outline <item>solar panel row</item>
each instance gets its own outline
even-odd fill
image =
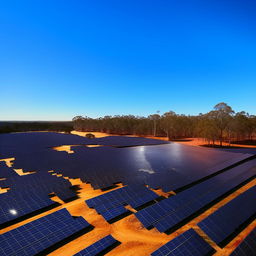
[[[35,193],[31,191],[29,192],[23,191],[22,193],[19,191],[11,191],[0,195],[0,227],[3,227],[13,223],[16,219],[17,221],[21,218],[34,213],[39,210],[48,209],[49,207],[53,207],[58,204],[51,200],[46,194],[38,192]]]
[[[256,206],[255,202],[256,196],[256,186],[254,186],[231,201],[222,207],[202,221],[198,225],[214,242],[222,246],[226,243],[229,237],[233,235],[233,233],[237,232],[240,227],[249,220],[253,217],[255,220],[256,212]]]
[[[147,188],[143,186],[137,186],[128,186],[115,190],[94,198],[90,199],[86,201],[87,205],[92,208],[95,208],[97,212],[101,214],[107,221],[111,221],[121,215],[128,213],[128,210],[123,206],[128,204],[135,208],[139,207],[149,202],[158,198],[159,196],[155,193]]]
[[[104,252],[111,247],[113,247],[118,241],[114,239],[111,235],[109,235],[103,238],[76,254],[73,256],[95,256],[101,254],[102,256]]]
[[[75,234],[80,231],[84,230],[90,227],[89,223],[81,217],[73,218],[66,209],[63,209],[48,215],[17,228],[5,233],[0,236],[0,255],[7,256],[21,256],[19,255],[30,256],[35,255],[47,249],[61,241]]]
[[[250,232],[250,233],[239,245],[231,254],[230,256],[255,256],[256,254],[256,228],[254,228],[254,230]]]
[[[39,172],[41,173],[36,173],[28,175],[19,176],[19,175],[11,177],[5,180],[0,181],[0,187],[8,187],[12,190],[9,191],[16,191],[22,193],[26,191],[34,194],[39,193],[45,193],[45,195],[52,193],[56,193],[56,195],[60,197],[63,201],[69,200],[71,198],[76,196],[76,193],[70,189],[72,185],[69,181],[61,177],[54,176],[47,172]]]
[[[215,251],[212,247],[197,234],[193,229],[189,229],[189,230],[180,235],[169,242],[151,254],[153,256],[208,256],[212,255]]]
[[[185,221],[191,216],[211,203],[236,187],[243,182],[256,175],[256,169],[251,168],[253,163],[245,163],[226,172],[216,176],[169,198],[163,200],[136,213],[136,216],[146,228],[155,227],[161,232],[165,232],[176,227]]]

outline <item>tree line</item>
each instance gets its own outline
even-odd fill
[[[200,137],[205,139],[208,144],[218,144],[222,146],[224,142],[231,143],[235,141],[252,141],[256,133],[256,116],[248,114],[244,111],[236,112],[227,104],[222,102],[214,106],[214,107],[210,112],[194,116],[190,115],[178,114],[172,111],[167,112],[161,115],[158,112],[146,117],[130,115],[126,115],[106,116],[98,118],[94,118],[79,116],[73,117],[73,125],[75,130],[80,131],[104,132],[111,134],[149,136],[166,136],[170,140],[194,137]]]

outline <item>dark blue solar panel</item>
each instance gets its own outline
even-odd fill
[[[6,178],[15,176],[19,176],[18,175],[12,168],[7,167],[5,162],[1,161],[0,162],[0,179],[2,178]]]
[[[48,215],[15,229],[5,233],[0,236],[0,255],[7,256],[18,256],[22,255],[27,256],[35,255],[41,252],[76,233],[89,227],[91,225],[81,217],[73,218],[66,209],[63,209]]]
[[[113,246],[117,243],[117,240],[110,235],[107,236],[103,238],[76,254],[73,256],[93,256],[101,254],[109,248]]]
[[[155,256],[208,256],[213,254],[214,253],[214,249],[205,241],[192,229],[191,229],[175,238],[157,250],[150,255]]]
[[[136,216],[146,228],[155,227],[161,232],[165,232],[170,229],[173,228],[212,202],[239,185],[256,174],[256,169],[252,168],[255,163],[251,161],[223,173],[197,185],[169,198],[163,200],[136,213]]]
[[[124,206],[120,205],[120,206],[113,208],[109,209],[106,211],[100,214],[106,219],[104,220],[111,221],[129,212]]]
[[[231,256],[255,256],[256,254],[256,227],[254,230],[250,232],[250,233],[239,245],[230,255]]]
[[[128,186],[115,190],[94,198],[90,199],[86,201],[87,205],[92,208],[95,208],[97,212],[101,214],[108,221],[109,221],[115,218],[128,212],[128,210],[123,206],[128,204],[135,208],[139,207],[159,197],[156,193],[143,186],[132,185],[134,186]]]
[[[141,145],[149,145],[168,144],[169,142],[165,141],[135,137],[117,136],[112,136],[101,138],[90,139],[83,137],[75,135],[69,134],[64,134],[52,132],[30,132],[26,133],[20,133],[4,134],[0,134],[0,159],[9,158],[20,155],[20,154],[33,152],[38,151],[42,149],[54,147],[62,145],[84,145],[88,144],[111,145],[121,147]]]
[[[37,173],[28,175],[20,176],[18,175],[7,179],[0,182],[0,187],[9,187],[12,189],[9,191],[15,191],[21,193],[30,191],[34,194],[39,193],[43,193],[47,195],[51,193],[55,193],[64,201],[68,200],[76,196],[76,193],[70,189],[72,185],[69,181],[61,177],[54,176],[47,172]]]
[[[256,212],[256,205],[255,201],[256,195],[256,186],[254,186],[231,201],[222,207],[202,221],[198,225],[213,241],[220,245],[221,245],[235,232],[236,232],[239,227],[253,216],[255,216]]]
[[[49,199],[49,197],[43,193],[36,192],[36,193],[30,191],[30,192],[23,191],[22,194],[20,191],[16,192],[10,191],[0,195],[0,226],[6,226],[14,221],[33,213],[39,210],[43,211],[41,210],[57,205],[57,203]]]

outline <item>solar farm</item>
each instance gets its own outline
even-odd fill
[[[24,133],[0,134],[0,255],[7,256],[38,255],[65,256],[102,255],[115,256],[149,255],[156,256],[202,256],[206,255],[225,256],[252,256],[256,254],[256,148],[246,149],[223,150],[184,145],[177,143],[139,137],[117,136],[109,136],[91,139],[77,135],[49,132],[32,132]]]

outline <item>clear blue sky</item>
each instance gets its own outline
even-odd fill
[[[216,103],[224,101],[233,107],[235,111],[244,110],[256,115],[256,2],[244,0],[203,0],[199,1],[187,0],[140,0],[115,0],[79,0],[43,0],[19,1],[7,0],[1,1],[0,10],[0,120],[69,120],[76,115],[85,115],[93,117],[118,114],[148,115],[159,110],[163,113],[172,110],[178,113],[193,114],[210,111]]]

